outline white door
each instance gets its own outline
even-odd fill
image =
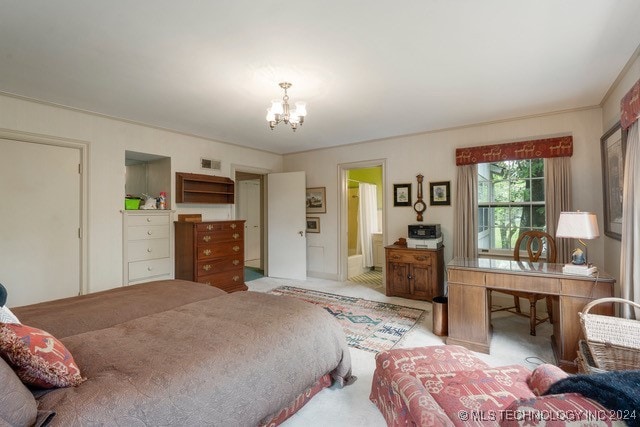
[[[306,185],[305,172],[269,173],[267,182],[268,212],[268,239],[267,276],[302,280],[306,279],[306,203],[305,199]]]
[[[259,261],[261,257],[261,229],[260,225],[261,215],[260,192],[260,179],[253,180],[243,180],[238,182],[240,187],[239,192],[240,199],[239,202],[239,219],[245,219],[245,261]]]
[[[79,165],[81,160],[80,149],[0,139],[0,193],[3,197],[0,211],[0,281],[8,290],[8,306],[19,306],[54,299],[78,295],[81,289],[81,249],[79,236],[80,220],[80,180]]]

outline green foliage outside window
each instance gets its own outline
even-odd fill
[[[543,159],[533,159],[529,160],[506,161],[478,164],[478,194],[479,224],[478,245],[479,249],[485,249],[512,250],[520,233],[529,230],[545,230],[546,226],[544,185],[544,164]]]

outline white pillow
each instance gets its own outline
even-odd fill
[[[20,324],[20,322],[16,316],[12,313],[8,307],[4,306],[3,306],[1,307],[0,308],[0,322],[5,323],[9,323]]]

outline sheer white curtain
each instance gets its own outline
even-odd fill
[[[556,230],[561,211],[571,211],[571,178],[570,157],[544,158],[545,178],[545,202],[547,222],[547,231],[555,240],[557,251],[557,263],[568,263],[571,258],[571,248],[569,244],[569,239],[555,239]]]
[[[461,257],[476,258],[478,254],[477,242],[478,230],[478,173],[477,164],[457,166],[456,201],[454,211],[454,238],[453,253],[454,257]]]
[[[624,171],[623,198],[623,216],[621,246],[621,296],[640,304],[640,199],[638,195],[640,191],[640,147],[639,122],[635,121],[629,129],[627,140]],[[631,314],[630,306],[625,305],[622,315],[628,318]],[[635,318],[640,320],[640,313],[636,309]]]
[[[372,233],[379,232],[377,212],[377,189],[375,185],[360,182],[359,187],[358,231],[359,237],[358,241],[363,255],[363,267],[370,267],[374,265],[372,241]]]

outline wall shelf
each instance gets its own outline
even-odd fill
[[[176,172],[176,203],[195,203],[218,204],[234,204],[235,185],[234,181],[226,177],[222,177],[209,175]]]

